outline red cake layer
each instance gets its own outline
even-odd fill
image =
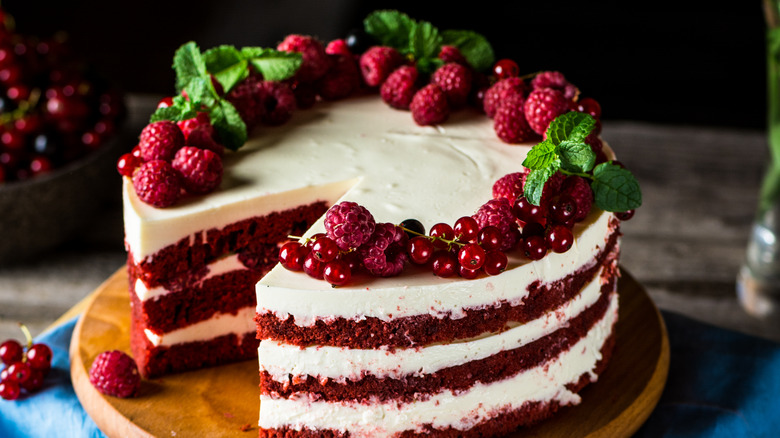
[[[251,260],[265,253],[261,245],[275,244],[284,240],[291,234],[299,235],[327,211],[328,205],[324,200],[280,212],[275,212],[242,220],[219,229],[213,228],[183,238],[176,243],[168,246],[136,263],[132,253],[128,251],[128,269],[130,278],[141,278],[150,287],[164,284],[167,280],[190,276],[215,260],[225,255],[238,253],[245,259]]]
[[[493,437],[504,436],[522,427],[527,427],[549,418],[562,407],[556,400],[549,402],[527,402],[518,409],[501,411],[496,417],[481,423],[466,431],[451,428],[445,429],[436,429],[429,425],[423,427],[424,431],[420,433],[409,431],[403,432],[399,437],[411,437],[420,436],[431,437],[462,438]],[[348,437],[349,434],[334,430],[317,430],[307,429],[297,430],[286,427],[277,429],[259,430],[259,438],[301,438]],[[597,362],[594,371],[596,375],[600,375],[605,371],[614,350],[615,338],[614,333],[607,338],[601,349],[602,358]],[[578,394],[587,384],[591,382],[590,373],[583,373],[576,383],[567,385],[567,389]]]
[[[501,380],[555,359],[581,339],[585,337],[594,325],[603,319],[616,289],[616,278],[602,286],[600,298],[587,309],[572,319],[564,326],[550,334],[518,348],[503,351],[490,357],[443,369],[431,374],[420,376],[406,376],[402,378],[381,378],[371,375],[364,376],[359,380],[340,383],[331,379],[318,380],[316,376],[296,377],[290,376],[287,382],[276,382],[268,372],[260,372],[260,387],[263,394],[271,394],[276,398],[289,398],[295,393],[307,393],[315,400],[335,401],[354,400],[364,401],[368,399],[385,401],[392,400],[402,403],[425,399],[427,395],[439,393],[443,389],[448,389],[456,392],[466,390],[476,382],[487,383]]]
[[[585,284],[592,280],[601,267],[605,267],[605,277],[616,275],[617,267],[619,229],[615,220],[613,231],[606,245],[598,254],[593,265],[581,269],[547,285],[537,281],[528,286],[529,295],[520,305],[514,306],[507,302],[496,303],[495,307],[484,309],[465,309],[465,317],[457,319],[441,318],[431,315],[419,315],[400,318],[387,322],[375,317],[368,317],[358,321],[341,317],[326,321],[318,319],[314,325],[302,327],[295,324],[294,316],[290,315],[285,319],[281,319],[271,312],[255,315],[258,339],[270,339],[294,345],[305,346],[314,344],[364,349],[387,347],[410,347],[473,337],[486,332],[496,332],[505,328],[508,322],[527,322],[535,319],[568,301],[578,294]]]

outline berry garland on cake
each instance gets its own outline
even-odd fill
[[[132,179],[137,196],[144,202],[158,208],[173,207],[184,195],[204,195],[218,188],[222,178],[222,155],[241,147],[254,127],[286,124],[296,110],[309,108],[319,100],[339,100],[356,94],[377,93],[390,108],[409,111],[413,122],[422,126],[446,123],[451,113],[472,106],[493,120],[496,136],[507,144],[536,142],[518,172],[504,176],[493,186],[493,196],[475,214],[458,219],[454,224],[435,224],[428,230],[413,219],[400,224],[380,223],[361,205],[345,202],[330,208],[325,219],[326,233],[282,244],[279,257],[282,265],[339,286],[347,284],[356,268],[383,277],[400,274],[408,263],[429,266],[436,276],[472,278],[498,274],[507,267],[507,253],[519,249],[528,259],[539,260],[549,252],[565,252],[573,245],[573,225],[585,219],[593,205],[626,221],[641,204],[641,192],[635,178],[621,163],[608,160],[599,137],[601,109],[596,100],[586,97],[558,71],[544,71],[521,77],[517,63],[507,58],[497,61],[486,38],[472,31],[440,31],[428,22],[416,21],[399,11],[375,11],[364,20],[364,29],[325,44],[310,36],[289,35],[274,49],[221,46],[202,52],[193,41],[182,46],[174,56],[177,96],[163,99],[140,136],[138,146],[118,160],[119,173]]]

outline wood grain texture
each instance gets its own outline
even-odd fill
[[[129,302],[125,269],[120,269],[95,291],[75,329],[70,350],[72,379],[77,396],[98,427],[111,437],[167,437],[174,436],[243,437],[254,436],[245,429],[256,430],[259,405],[258,368],[255,360],[190,372],[144,381],[138,398],[125,399],[103,396],[89,382],[87,373],[91,363],[100,352],[111,349],[129,351]],[[585,388],[582,393],[583,402],[580,406],[563,408],[550,420],[511,436],[596,437],[616,437],[632,435],[650,415],[662,393],[669,367],[669,346],[665,327],[658,311],[642,288],[629,274],[624,272],[619,284],[620,310],[615,351],[611,363],[596,383]]]

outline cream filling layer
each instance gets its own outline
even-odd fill
[[[202,282],[215,277],[229,272],[246,269],[244,265],[239,261],[237,253],[220,259],[208,265],[208,271],[207,275],[197,281]],[[149,287],[145,284],[141,278],[138,278],[134,285],[134,290],[136,294],[141,302],[152,299],[172,293],[163,286]]]
[[[485,276],[471,280],[456,278],[444,279],[431,275],[430,270],[409,268],[402,276],[378,279],[368,279],[349,287],[329,288],[323,287],[322,280],[313,279],[303,273],[289,271],[278,265],[256,285],[258,314],[270,312],[282,320],[293,314],[296,326],[311,326],[321,319],[326,320],[339,317],[358,321],[372,316],[386,322],[398,318],[427,314],[440,318],[447,317],[456,319],[465,316],[465,309],[485,309],[505,302],[519,306],[528,294],[528,286],[535,281],[549,284],[575,271],[593,266],[597,254],[605,248],[608,238],[614,231],[611,213],[596,211],[576,227],[574,245],[567,252],[560,254],[551,252],[541,260],[532,262],[526,259],[512,258],[508,270],[496,276]]]
[[[304,428],[349,431],[351,436],[360,437],[388,436],[407,430],[420,430],[426,424],[438,429],[453,428],[459,430],[467,430],[504,412],[519,409],[526,402],[558,402],[562,405],[579,404],[581,397],[565,388],[567,384],[576,382],[582,374],[589,374],[593,382],[599,377],[594,374],[595,365],[602,357],[600,350],[611,333],[617,319],[618,305],[618,294],[613,294],[606,314],[590,331],[587,335],[555,359],[501,381],[488,384],[477,383],[469,390],[457,393],[445,390],[426,399],[404,404],[391,401],[383,403],[322,402],[310,399],[307,394],[297,394],[288,399],[276,399],[261,394],[259,426],[266,429],[274,429],[284,427],[300,430]]]
[[[255,332],[256,328],[254,322],[254,307],[246,307],[238,310],[237,314],[227,313],[217,313],[209,319],[165,333],[155,333],[148,329],[143,330],[147,338],[155,347],[168,347],[179,344],[200,341],[207,341],[222,336],[234,334],[241,339],[245,334]]]
[[[443,369],[486,358],[504,351],[520,347],[543,337],[562,327],[597,301],[601,294],[601,269],[576,297],[533,321],[517,326],[498,334],[488,335],[465,341],[414,348],[398,349],[393,352],[383,349],[355,349],[317,345],[304,348],[276,341],[266,340],[261,341],[258,351],[260,370],[269,372],[274,380],[286,382],[290,375],[295,376],[311,375],[317,378],[330,378],[342,383],[345,379],[357,380],[368,374],[381,378],[401,378],[405,376],[430,374]]]

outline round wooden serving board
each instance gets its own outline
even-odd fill
[[[101,430],[111,437],[234,437],[256,437],[259,406],[258,363],[252,361],[189,372],[144,381],[137,398],[123,399],[101,395],[88,381],[88,368],[100,352],[117,349],[129,352],[129,307],[128,284],[125,269],[121,269],[97,289],[75,329],[70,350],[72,381],[77,395],[85,409]],[[512,436],[593,437],[611,437],[630,436],[642,425],[654,408],[663,391],[669,366],[669,345],[664,322],[643,288],[624,270],[619,284],[620,308],[615,351],[609,366],[596,383],[588,386],[581,393],[583,400],[579,406],[562,408],[553,418],[534,427],[524,429]]]

